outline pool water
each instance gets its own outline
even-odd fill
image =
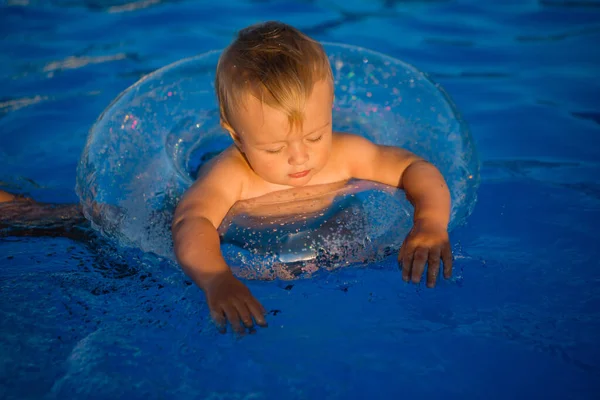
[[[15,237],[0,232],[0,399],[76,398],[337,399],[345,398],[494,399],[542,398],[593,399],[600,393],[600,273],[597,223],[600,219],[600,50],[600,2],[591,0],[455,1],[332,0],[294,1],[157,1],[0,0],[0,189],[23,193],[45,202],[76,203],[74,187],[77,164],[90,126],[115,96],[146,74],[173,61],[227,45],[237,29],[261,20],[278,19],[292,24],[319,40],[359,45],[397,57],[425,71],[451,95],[472,130],[482,163],[482,180],[475,209],[467,224],[451,232],[455,260],[454,280],[440,282],[435,289],[403,283],[394,256],[365,268],[349,268],[308,280],[247,283],[269,312],[269,327],[243,337],[219,334],[210,321],[202,292],[180,271],[153,255],[115,249],[111,243],[98,239],[76,241],[60,237]]]

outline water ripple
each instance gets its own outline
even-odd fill
[[[48,96],[40,95],[34,95],[36,96],[22,98],[12,99],[0,102],[0,114],[3,114],[14,111],[48,100],[49,98]]]
[[[102,56],[91,57],[85,56],[81,57],[71,56],[63,60],[59,61],[54,61],[49,63],[44,67],[43,72],[51,72],[59,70],[75,69],[83,67],[92,64],[96,64],[120,60],[126,59],[127,55],[124,53],[119,53],[114,55]]]
[[[154,5],[160,4],[163,0],[141,0],[117,6],[112,6],[108,8],[107,13],[118,13],[129,12],[150,7]]]

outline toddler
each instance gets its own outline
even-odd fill
[[[444,278],[450,278],[452,269],[452,258],[447,229],[450,213],[450,193],[442,175],[434,166],[417,156],[401,148],[377,145],[360,136],[332,131],[333,77],[329,61],[321,45],[291,26],[278,22],[266,22],[243,29],[222,55],[217,66],[215,85],[220,109],[221,124],[235,143],[200,169],[197,179],[178,204],[172,225],[175,254],[181,267],[205,293],[212,318],[223,327],[228,320],[234,330],[241,332],[256,324],[265,326],[264,309],[243,283],[234,276],[221,254],[218,228],[233,204],[282,190],[347,181],[351,179],[371,180],[403,189],[414,208],[414,223],[401,248],[398,259],[402,266],[402,276],[405,281],[420,282],[427,263],[426,283],[428,287],[434,287],[442,262]]]

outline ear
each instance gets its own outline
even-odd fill
[[[225,129],[229,134],[237,148],[241,151],[242,151],[241,140],[239,136],[233,129],[230,124],[222,120],[221,119],[220,124],[224,130]]]
[[[234,143],[239,150],[243,153],[242,148],[242,144],[239,136],[234,132],[230,131],[229,133],[234,142]]]

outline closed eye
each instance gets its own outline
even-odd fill
[[[323,135],[321,135],[316,138],[312,138],[306,139],[310,142],[314,142],[313,143],[320,141],[323,137]]]
[[[283,147],[281,148],[272,150],[268,149],[265,149],[265,153],[266,152],[270,154],[276,154],[281,152],[283,148]]]

